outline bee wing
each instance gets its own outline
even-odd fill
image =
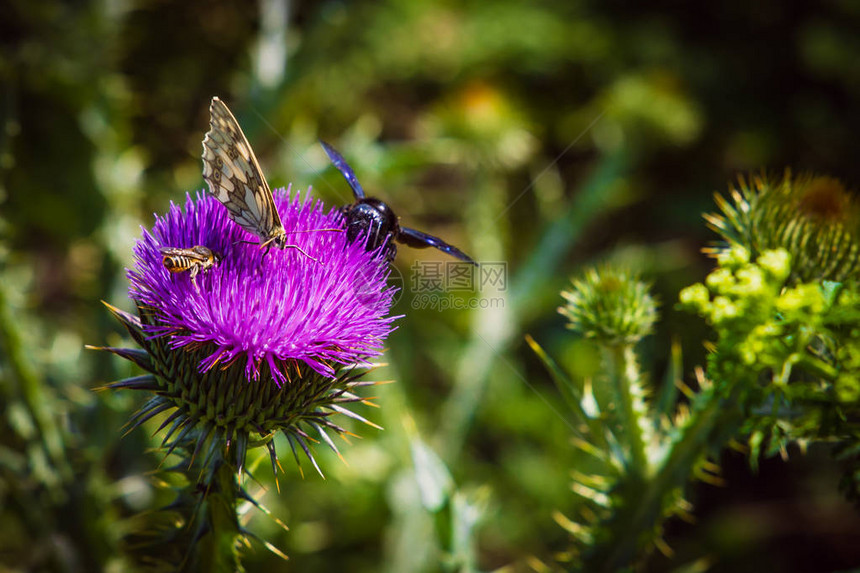
[[[167,247],[163,247],[158,250],[163,255],[170,256],[174,256],[183,255],[186,249],[181,248]]]
[[[164,256],[182,256],[193,260],[203,262],[210,258],[205,254],[197,250],[197,247],[193,248],[186,248],[164,247],[159,249],[160,254]]]
[[[263,239],[268,239],[283,227],[275,205],[271,190],[263,174],[255,154],[237,121],[225,104],[217,97],[213,97],[210,106],[210,128],[203,141],[203,175],[211,193],[227,208],[231,218],[243,228]]]
[[[411,228],[401,227],[397,239],[401,243],[414,248],[422,248],[433,247],[459,259],[477,266],[477,264],[473,259],[457,248],[436,237]]]
[[[339,170],[350,186],[356,199],[362,199],[366,197],[362,187],[358,181],[354,172],[340,153],[324,141],[320,140],[320,143],[334,166]]]
[[[209,260],[215,258],[216,254],[212,250],[207,247],[200,245],[195,246],[190,249],[205,260]]]

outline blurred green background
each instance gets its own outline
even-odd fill
[[[507,263],[505,289],[455,294],[460,300],[500,300],[495,309],[449,310],[416,307],[413,262],[446,260],[439,252],[401,248],[396,264],[405,290],[393,312],[402,315],[376,378],[397,381],[371,390],[381,408],[359,412],[386,429],[355,428],[362,438],[342,447],[348,466],[319,448],[325,479],[286,463],[278,494],[265,462],[254,472],[263,484],[250,487],[291,531],[285,533],[259,511],[249,510],[250,529],[291,555],[285,563],[255,542],[244,560],[249,571],[432,571],[461,567],[527,569],[530,556],[549,562],[570,543],[551,513],[574,515],[577,501],[567,482],[577,462],[561,400],[522,337],[528,332],[579,379],[599,367],[588,345],[565,332],[558,292],[582,266],[612,259],[642,271],[662,301],[663,321],[642,350],[656,385],[663,381],[672,338],[682,341],[687,375],[704,359],[705,326],[673,309],[680,287],[702,278],[711,264],[698,250],[714,239],[700,217],[738,173],[810,170],[839,177],[852,189],[860,179],[857,139],[860,123],[860,3],[847,0],[804,3],[730,1],[700,4],[608,1],[466,2],[399,0],[349,2],[1,1],[0,6],[0,221],[2,228],[0,292],[0,571],[123,571],[118,545],[132,515],[167,502],[147,478],[160,461],[150,430],[120,436],[137,397],[89,389],[135,372],[123,362],[82,349],[84,344],[122,345],[123,335],[98,300],[129,309],[123,268],[131,266],[131,246],[157,213],[203,187],[200,156],[210,97],[220,95],[237,115],[273,187],[308,188],[332,207],[352,201],[349,188],[329,165],[316,139],[334,143],[353,166],[366,191],[389,202],[405,224],[440,236],[482,261]],[[768,460],[754,476],[740,453],[723,456],[726,487],[698,484],[690,491],[698,523],[671,522],[666,538],[676,557],[653,556],[648,571],[668,571],[707,554],[715,571],[830,571],[860,566],[860,520],[837,492],[838,470],[823,448],[792,453],[791,461]]]

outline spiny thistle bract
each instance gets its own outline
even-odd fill
[[[681,512],[686,505],[680,494],[677,479],[664,477],[662,472],[677,473],[668,461],[676,426],[669,422],[669,400],[648,401],[647,377],[641,372],[635,347],[640,340],[651,333],[658,316],[656,301],[649,292],[649,287],[632,273],[608,266],[600,269],[590,269],[572,282],[572,289],[561,294],[568,303],[558,311],[570,320],[569,328],[594,341],[601,354],[602,375],[581,383],[571,380],[532,339],[529,343],[552,374],[576,421],[574,443],[583,453],[582,462],[572,474],[571,488],[582,500],[579,514],[574,520],[556,512],[556,521],[569,532],[574,540],[565,557],[573,571],[621,570],[621,564],[630,562],[637,551],[650,544],[661,545],[662,523],[668,516]]]
[[[342,216],[336,208],[326,213],[320,203],[289,196],[289,191],[274,194],[290,243],[299,246],[310,258],[297,249],[261,249],[252,236],[229,219],[226,209],[212,196],[187,197],[184,210],[174,204],[135,245],[135,267],[128,271],[131,298],[138,308],[137,316],[107,305],[143,349],[103,348],[138,364],[147,374],[109,384],[106,388],[143,390],[155,394],[128,422],[132,429],[161,414],[167,414],[157,431],[164,431],[162,446],[184,458],[191,489],[180,494],[172,508],[183,507],[199,517],[192,532],[180,527],[172,533],[171,542],[182,536],[192,544],[226,524],[236,532],[228,544],[234,552],[237,536],[247,535],[235,519],[235,502],[250,499],[240,485],[248,448],[266,445],[276,477],[279,463],[272,436],[279,431],[285,435],[298,462],[297,445],[319,471],[309,446],[318,439],[337,452],[330,435],[347,432],[330,417],[336,412],[370,424],[344,406],[362,401],[352,389],[372,383],[357,381],[380,351],[396,317],[388,316],[395,290],[386,286],[388,267],[380,251],[366,252],[361,241],[348,242],[344,233],[321,230],[343,228]],[[197,274],[168,272],[159,249],[166,247],[186,248],[202,244],[221,257],[218,264]],[[239,566],[237,561],[226,559],[226,569]],[[229,516],[214,523],[216,515]],[[181,562],[190,567],[187,554]]]
[[[768,250],[785,249],[793,259],[793,279],[800,281],[820,280],[843,281],[856,275],[860,267],[860,204],[841,182],[831,177],[806,175],[793,176],[787,171],[781,180],[765,176],[753,176],[748,179],[740,178],[738,185],[730,190],[731,201],[717,194],[715,198],[721,213],[705,215],[708,225],[723,237],[729,246],[740,245],[751,251],[753,258]],[[725,248],[721,246],[709,249],[712,254],[720,253]]]

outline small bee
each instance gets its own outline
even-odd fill
[[[387,241],[385,249],[385,258],[389,261],[393,260],[397,252],[396,241],[414,248],[423,248],[432,247],[459,259],[477,266],[476,262],[462,251],[439,238],[417,230],[400,226],[399,219],[388,205],[379,199],[366,196],[353,170],[336,150],[325,142],[320,142],[331,161],[344,177],[353,191],[355,202],[342,208],[342,212],[346,218],[347,241],[354,241],[366,232],[370,232],[365,250],[373,250]]]
[[[196,277],[199,272],[208,270],[213,267],[221,260],[221,256],[204,246],[198,245],[190,248],[183,248],[165,247],[160,249],[163,258],[162,261],[165,268],[172,273],[180,273],[188,271],[192,280]]]

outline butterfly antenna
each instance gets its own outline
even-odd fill
[[[343,232],[346,230],[342,228],[325,228],[321,229],[315,229],[295,231],[287,231],[287,234],[312,233],[310,232]]]
[[[300,246],[294,245],[285,244],[282,248],[290,248],[298,250],[301,254],[319,264],[323,264],[319,260],[311,256],[304,251]],[[265,242],[260,244],[260,248],[266,247],[263,257],[267,255],[275,238],[273,237]]]

